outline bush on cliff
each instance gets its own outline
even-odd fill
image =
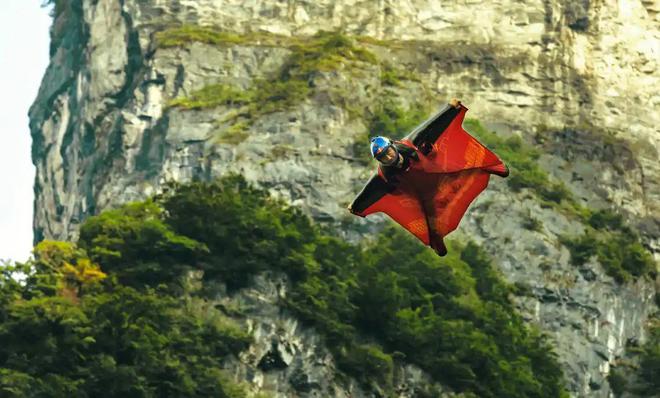
[[[524,144],[519,137],[504,139],[489,131],[476,119],[467,119],[464,124],[466,129],[480,139],[490,149],[495,151],[511,169],[511,175],[506,181],[515,192],[526,187],[533,192],[544,202],[581,221],[586,227],[585,234],[578,236],[564,236],[559,240],[570,250],[573,263],[581,265],[588,261],[591,256],[596,256],[607,274],[613,277],[620,284],[649,274],[652,278],[656,271],[656,265],[649,251],[642,246],[639,234],[626,226],[621,215],[608,210],[592,210],[580,205],[570,191],[560,182],[553,182],[547,173],[538,164],[539,152]]]
[[[226,356],[245,349],[250,340],[246,334],[226,319],[210,315],[204,302],[191,298],[184,299],[169,294],[163,289],[145,287],[138,289],[120,284],[116,279],[126,279],[122,267],[114,268],[107,276],[83,251],[71,243],[59,242],[42,242],[35,249],[36,259],[31,263],[2,267],[0,276],[0,396],[17,397],[36,396],[53,397],[124,397],[184,396],[193,397],[217,396],[230,398],[247,397],[242,388],[227,379],[222,372],[220,362]],[[143,244],[139,251],[149,250],[147,244],[160,242],[138,234],[142,240],[128,245],[134,248]],[[149,229],[142,229],[146,236]]]
[[[13,343],[0,349],[0,368],[12,392],[31,386],[98,392],[109,376],[124,381],[122,389],[108,394],[193,395],[229,384],[219,381],[218,360],[245,347],[247,337],[225,323],[199,317],[205,311],[192,312],[172,295],[182,293],[190,270],[203,270],[202,282],[225,282],[231,290],[246,286],[251,276],[265,270],[285,272],[293,283],[283,304],[323,335],[340,369],[368,386],[376,383],[382,388],[391,389],[394,365],[403,358],[427,371],[434,379],[461,391],[488,397],[563,397],[561,369],[546,338],[524,324],[509,300],[512,288],[501,279],[486,254],[473,244],[452,244],[450,254],[442,260],[398,228],[387,228],[374,243],[358,247],[323,232],[297,210],[269,197],[265,191],[252,187],[240,177],[232,176],[211,184],[195,183],[175,186],[154,200],[130,205],[92,217],[83,225],[77,254],[98,265],[105,277],[94,282],[83,294],[64,296],[54,288],[42,293],[32,281],[24,286],[3,278],[0,316],[5,316],[0,337]],[[202,289],[194,300],[203,307],[205,294],[216,294]],[[43,342],[43,346],[29,346],[27,340]]]

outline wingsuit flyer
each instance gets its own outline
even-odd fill
[[[0,0],[0,398],[660,398],[660,0]]]
[[[349,207],[350,212],[363,216],[376,212],[384,212],[423,242],[432,247],[441,257],[448,252],[442,238],[457,227],[468,206],[487,185],[491,173],[505,178],[509,173],[508,169],[497,156],[482,145],[461,127],[467,108],[454,98],[451,104],[416,128],[401,140],[392,142],[384,137],[373,137],[371,147],[374,158],[380,161],[377,174],[372,177]],[[381,160],[388,151],[394,152],[393,159]]]

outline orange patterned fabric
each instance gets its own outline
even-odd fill
[[[432,151],[426,156],[420,156],[420,161],[418,167],[428,173],[450,173],[473,168],[486,168],[503,164],[497,156],[486,148],[462,128],[462,124],[468,108],[462,107],[460,112],[432,146]],[[411,147],[412,143],[403,141]]]
[[[411,168],[398,177],[399,182],[395,189],[358,214],[362,216],[383,211],[427,245],[432,246],[441,255],[444,249],[443,238],[457,227],[468,207],[481,192],[487,187],[491,173],[506,175],[507,171],[506,167],[496,155],[482,145],[462,128],[462,122],[467,109],[464,107],[433,145],[433,149],[426,156],[418,150],[419,161],[412,163]],[[417,150],[411,142],[404,140],[404,144]]]

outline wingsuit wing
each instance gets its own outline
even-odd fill
[[[445,105],[445,107],[427,120],[416,127],[409,134],[404,137],[404,140],[408,140],[414,144],[417,147],[423,146],[423,144],[433,144],[447,128],[460,112],[460,108]]]
[[[424,210],[418,197],[405,188],[397,187],[387,182],[377,174],[372,176],[363,189],[358,195],[350,206],[353,213],[363,217],[370,214],[380,212],[386,213],[395,221],[401,225],[418,238],[426,245],[430,244],[428,227]],[[408,184],[402,181],[402,184]]]
[[[460,103],[458,107],[447,106],[409,133],[403,140],[410,142],[425,155],[422,159],[424,171],[431,173],[450,173],[468,169],[479,168],[504,177],[508,176],[508,169],[496,155],[486,148],[461,127],[468,109]]]
[[[473,201],[487,186],[490,174],[508,176],[508,170],[498,157],[482,145],[461,127],[467,108],[460,105],[456,107],[448,106],[417,127],[403,139],[402,143],[417,149],[419,154],[419,161],[414,163],[410,170],[403,175],[396,184],[389,183],[377,174],[370,179],[351,205],[352,213],[363,216],[377,212],[384,212],[427,245],[432,246],[441,256],[445,253],[443,237],[456,229],[466,210]]]

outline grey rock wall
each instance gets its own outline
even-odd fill
[[[351,116],[335,95],[339,92],[347,103],[367,103],[379,97],[379,65],[361,65],[361,78],[341,71],[318,74],[311,97],[291,109],[262,116],[250,126],[248,138],[240,143],[224,143],[217,137],[230,126],[217,121],[234,111],[231,107],[187,111],[167,107],[167,102],[211,83],[225,83],[245,88],[278,70],[290,52],[285,48],[252,45],[214,46],[195,42],[180,48],[157,48],[155,33],[173,25],[190,24],[212,26],[232,32],[266,32],[295,37],[332,29],[398,44],[393,46],[371,45],[370,51],[420,75],[421,80],[396,89],[404,101],[424,96],[436,99],[439,105],[455,95],[471,109],[469,113],[503,135],[519,135],[543,149],[542,165],[553,175],[565,182],[584,204],[597,208],[616,207],[625,213],[657,255],[660,249],[660,171],[657,160],[660,143],[660,72],[660,7],[653,1],[630,0],[614,2],[548,0],[524,2],[504,1],[358,1],[118,0],[71,0],[53,21],[51,61],[29,116],[36,168],[35,240],[75,238],[81,220],[101,210],[155,193],[165,181],[215,177],[231,171],[239,172],[323,222],[342,224],[348,219],[344,208],[371,172],[353,151],[352,142],[367,130],[364,122]],[[576,396],[609,396],[606,378],[611,364],[621,355],[629,338],[644,339],[644,323],[653,309],[654,284],[648,280],[619,286],[594,262],[577,269],[570,264],[568,251],[559,242],[558,235],[581,232],[582,225],[553,210],[541,207],[529,192],[511,193],[502,180],[494,178],[488,191],[475,202],[457,232],[478,240],[494,257],[508,281],[529,283],[533,294],[518,301],[528,321],[538,323],[555,338],[571,392]],[[247,377],[247,368],[236,365],[236,374],[286,394],[288,372]],[[265,309],[255,314],[254,329],[260,337],[251,351],[267,350],[277,332],[263,330],[273,316]],[[377,228],[383,217],[372,217],[346,231],[352,239]],[[299,353],[320,349],[319,360],[327,358],[311,331],[308,337],[296,339]],[[522,226],[530,214],[542,222],[541,231],[529,231]],[[291,336],[295,319],[278,319]]]
[[[267,391],[269,396],[280,398],[291,397],[318,397],[365,398],[374,396],[374,392],[366,392],[364,387],[349,377],[337,378],[333,357],[324,344],[320,334],[281,309],[279,302],[286,297],[290,284],[284,275],[265,273],[255,277],[250,287],[231,295],[220,293],[216,305],[225,308],[239,308],[245,317],[245,326],[255,339],[255,343],[237,359],[229,359],[223,365],[236,379],[247,381],[254,392]],[[447,397],[454,397],[458,395],[438,384],[416,366],[395,364],[392,383],[393,389],[398,397],[409,398],[421,396],[422,392]],[[369,389],[385,395],[378,385],[374,383]]]

